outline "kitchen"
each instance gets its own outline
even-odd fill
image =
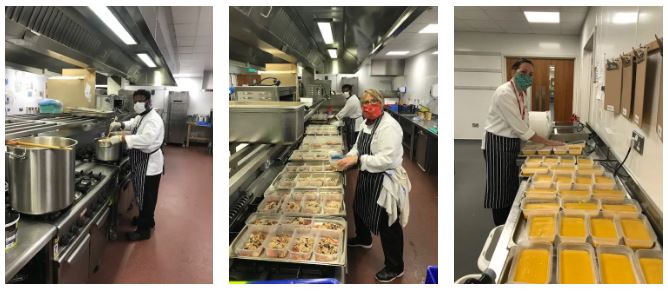
[[[229,185],[229,280],[233,282],[334,283],[435,283],[438,257],[438,181],[438,7],[282,7],[232,6],[229,10],[229,71],[229,140],[230,144]],[[365,189],[370,177],[383,177],[383,172],[399,190],[392,192],[377,188],[369,189],[390,196],[388,203],[396,203],[398,212],[391,211],[392,204],[381,204],[380,199],[365,204],[363,195],[354,195],[358,188]],[[381,157],[395,163],[391,166],[369,169]],[[377,216],[364,214],[383,212]],[[381,234],[373,239],[370,233]],[[388,226],[381,222],[386,216]]]
[[[213,7],[60,6],[56,7],[6,6],[5,11],[5,228],[5,284],[140,283],[213,283],[213,231],[212,227],[213,159]],[[197,248],[183,247],[197,244]]]
[[[455,210],[454,277],[457,283],[553,283],[662,283],[663,194],[662,87],[662,49],[663,7],[643,6],[605,7],[592,6],[562,7],[540,6],[472,7],[454,6],[454,112]]]

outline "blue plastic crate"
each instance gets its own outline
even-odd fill
[[[426,275],[425,284],[438,284],[438,267],[436,266],[428,266],[427,268]]]

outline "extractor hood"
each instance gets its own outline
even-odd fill
[[[275,6],[257,7],[244,6],[230,8],[230,59],[263,67],[268,62],[300,63],[305,67],[314,69],[318,73],[355,73],[364,61],[382,48],[387,40],[399,34],[423,12],[429,7],[398,7],[394,6],[370,7],[285,7]],[[318,22],[331,22],[334,44],[326,44],[318,27]],[[337,49],[337,58],[332,60],[327,49]]]
[[[137,6],[131,7],[112,6],[108,7],[115,16],[136,41],[137,45],[126,45],[87,7],[41,7],[21,6],[21,7],[5,7],[5,57],[7,63],[59,72],[64,68],[92,68],[105,75],[125,78],[135,85],[153,85],[176,86],[176,82]],[[137,57],[138,53],[147,53],[157,66],[150,69]]]

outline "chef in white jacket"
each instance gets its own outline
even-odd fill
[[[493,94],[488,113],[482,147],[486,165],[486,187],[483,207],[492,209],[493,220],[496,225],[504,224],[509,214],[519,186],[519,167],[517,167],[516,160],[520,150],[521,141],[529,140],[536,143],[540,143],[550,146],[564,144],[558,141],[548,140],[538,135],[529,126],[529,113],[525,104],[525,98],[527,90],[532,84],[534,67],[530,60],[522,58],[512,65],[513,79],[499,86]]]
[[[385,267],[374,276],[378,282],[390,282],[404,274],[402,220],[396,214],[403,211],[402,215],[407,214],[408,209],[407,194],[389,193],[380,194],[384,189],[401,188],[406,189],[406,187],[384,187],[386,180],[395,181],[407,180],[405,172],[401,166],[403,153],[402,142],[403,132],[398,122],[383,111],[383,96],[376,90],[367,90],[363,93],[361,102],[363,115],[365,120],[361,127],[360,133],[355,144],[345,157],[336,164],[339,169],[346,169],[356,165],[359,169],[353,206],[355,221],[356,236],[348,240],[347,247],[354,247],[371,248],[372,238],[372,233],[380,236],[385,258]],[[386,209],[386,205],[394,205],[399,209]],[[389,221],[392,216],[395,221]]]
[[[138,90],[133,93],[134,111],[139,115],[125,122],[111,122],[110,130],[122,129],[133,132],[129,135],[121,135],[113,136],[111,142],[116,143],[125,142],[127,146],[131,168],[133,185],[136,201],[139,207],[139,216],[132,220],[136,227],[136,231],[128,234],[129,241],[145,240],[151,238],[151,230],[155,225],[154,214],[157,202],[160,179],[163,172],[164,158],[161,148],[164,140],[164,124],[162,118],[151,106],[151,93],[145,90]]]
[[[362,110],[358,96],[352,93],[353,86],[349,84],[345,84],[341,87],[346,100],[345,105],[336,115],[337,120],[343,121],[345,144],[349,150],[355,142],[360,129],[360,127],[363,121]]]

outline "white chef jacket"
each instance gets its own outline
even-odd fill
[[[149,156],[146,175],[151,176],[161,174],[163,170],[164,159],[162,151],[159,149],[162,145],[164,138],[164,124],[162,119],[158,113],[152,108],[143,118],[136,134],[124,136],[128,149],[138,149],[145,153],[155,152]],[[125,130],[131,131],[136,127],[138,122],[142,119],[142,115],[137,115],[137,116],[127,121],[123,122]]]
[[[347,98],[346,102],[344,106],[336,115],[337,120],[341,120],[346,117],[351,118],[355,120],[355,132],[359,132],[360,127],[363,121],[361,104],[359,99],[354,93],[351,97]]]
[[[512,86],[511,82],[506,82],[498,87],[494,93],[492,99],[488,112],[486,123],[485,131],[489,132],[496,135],[511,138],[519,138],[525,141],[530,139],[536,132],[529,127],[529,112],[524,104],[525,115],[523,120],[520,110],[520,105],[516,93]],[[483,135],[482,147],[484,150],[485,144],[485,139]]]
[[[403,149],[402,145],[403,133],[402,129],[398,122],[388,114],[384,113],[372,139],[371,144],[371,151],[374,155],[363,155],[359,158],[360,170],[367,171],[373,173],[379,173],[395,169],[402,165]],[[363,132],[370,134],[373,129],[373,124],[368,125],[364,121],[361,126],[361,131],[357,139],[358,142]],[[347,156],[358,156],[357,142],[348,153]]]

